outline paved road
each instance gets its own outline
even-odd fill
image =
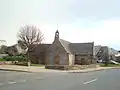
[[[28,73],[22,72],[4,71],[0,71],[0,90],[120,90],[120,69],[113,69],[109,70],[99,71],[94,72],[84,73],[67,73],[63,72],[63,73],[56,72],[50,73],[52,72],[46,73]]]

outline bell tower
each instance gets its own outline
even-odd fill
[[[59,39],[59,33],[58,29],[55,33],[55,40],[58,39]]]
[[[55,40],[59,40],[59,35],[58,26],[58,22],[57,24],[57,29],[55,33]]]

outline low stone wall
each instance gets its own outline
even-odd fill
[[[12,61],[0,61],[0,65],[8,65],[12,64]]]
[[[90,68],[96,68],[98,66],[96,64],[92,64],[90,65],[46,65],[45,68],[47,69],[51,69],[64,70],[78,70]]]

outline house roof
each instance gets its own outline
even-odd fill
[[[35,53],[45,52],[47,49],[51,44],[35,44],[33,49]]]
[[[70,46],[70,42],[66,41],[62,39],[59,40],[62,45],[66,51],[68,53],[72,53],[71,50]]]
[[[111,55],[115,55],[119,53],[118,51],[112,48],[107,47],[108,49],[108,54]]]
[[[106,53],[107,51],[109,55],[115,55],[119,53],[118,50],[116,50],[107,46],[102,46],[102,48]]]
[[[81,54],[93,54],[93,49],[94,43],[93,42],[85,43],[71,43],[62,39],[58,40],[60,41],[62,45],[65,49],[67,53]]]
[[[72,43],[70,44],[71,50],[73,53],[78,54],[93,54],[93,50],[94,44],[93,42],[88,42],[90,43]]]

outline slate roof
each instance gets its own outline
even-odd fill
[[[93,51],[94,43],[92,42],[88,43],[71,43],[70,46],[71,47],[71,51],[76,54],[93,54]]]
[[[60,42],[66,51],[68,53],[72,53],[70,46],[70,42],[66,41],[62,39],[59,39]]]
[[[34,51],[34,53],[38,53],[39,54],[41,52],[45,52],[47,49],[51,44],[35,44],[33,49]]]
[[[118,51],[112,48],[109,48],[108,46],[109,55],[114,55],[118,54]]]
[[[61,44],[62,44],[65,49],[67,53],[81,54],[93,54],[93,50],[94,44],[93,42],[85,43],[71,43],[62,39],[60,39]]]
[[[115,55],[118,54],[118,51],[112,48],[109,47],[107,46],[95,46],[95,48],[100,48],[99,50],[101,49],[104,50],[104,52],[107,52],[109,55]],[[97,49],[95,49],[95,52],[97,52]],[[101,47],[101,48],[100,47]]]
[[[101,48],[105,50],[106,52],[107,50],[109,55],[114,55],[118,54],[118,51],[112,48],[110,48],[106,46],[102,46],[100,45],[94,46],[94,43],[93,42],[83,43],[72,43],[62,39],[59,39],[60,42],[66,51],[68,53],[81,54],[90,54],[97,55],[97,54],[101,49]]]

